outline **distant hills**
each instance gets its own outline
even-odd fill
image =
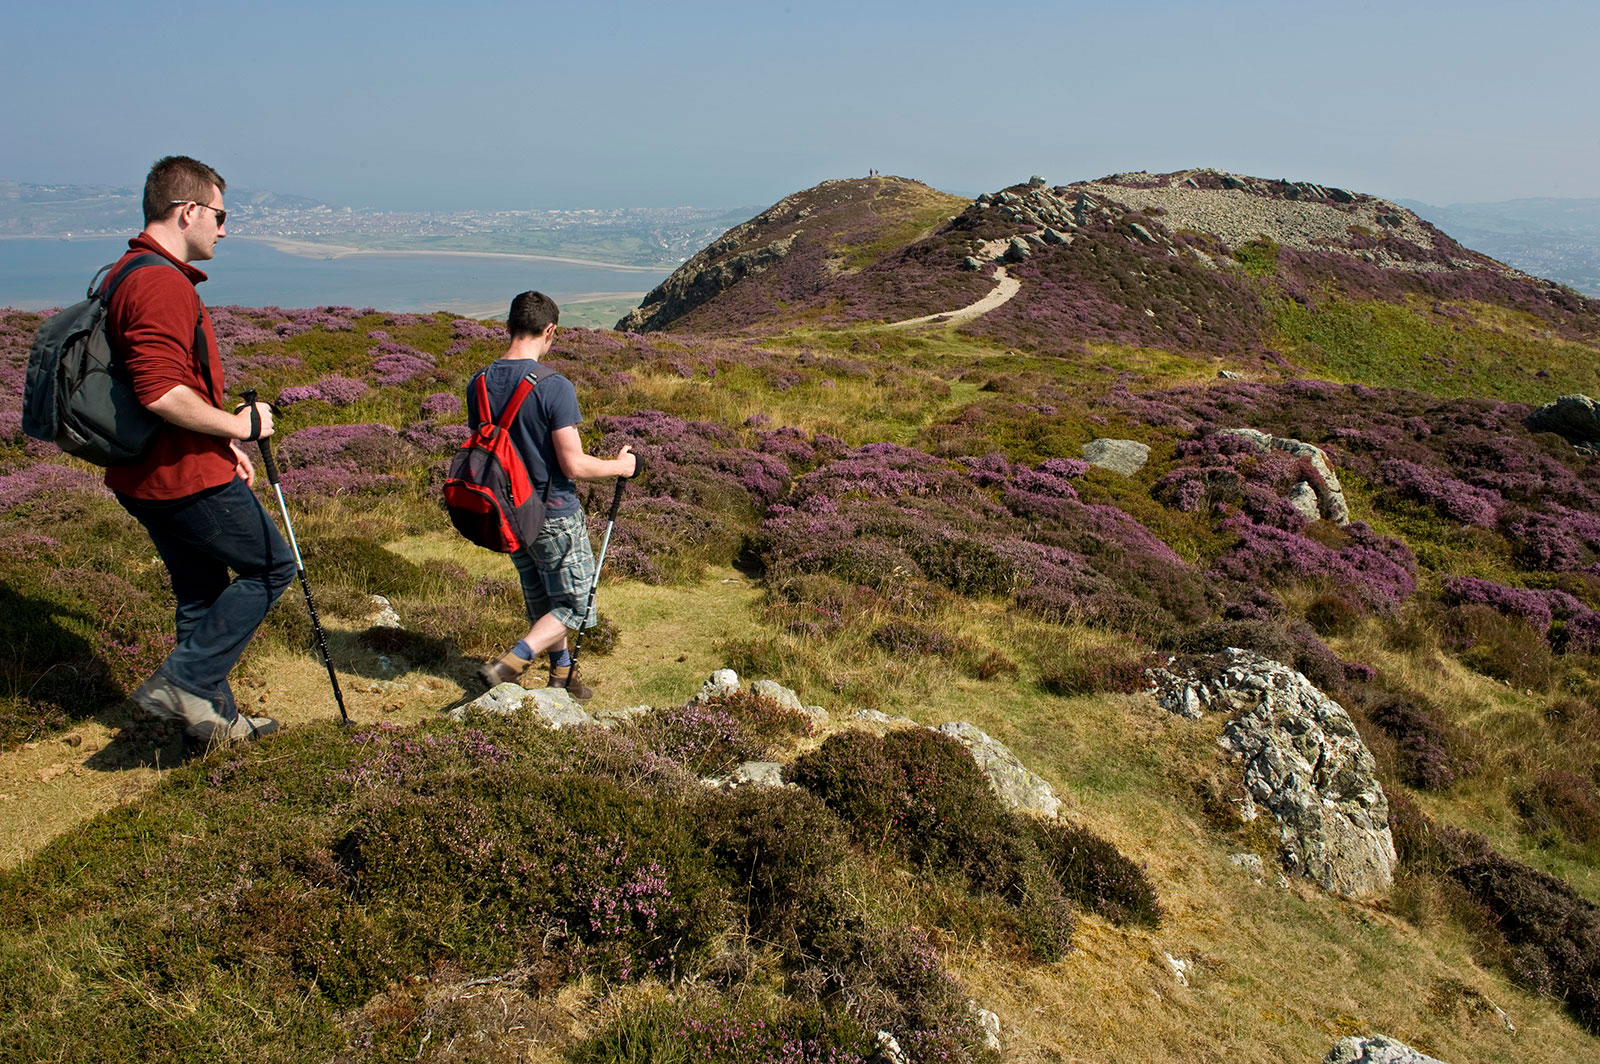
[[[393,251],[426,250],[537,254],[670,269],[751,213],[753,208],[694,207],[487,211],[382,211],[331,205],[306,197],[245,188],[229,188],[230,235],[255,239]],[[0,182],[0,237],[122,235],[140,227],[140,189],[129,187]]]
[[[1469,203],[1438,207],[1415,201],[1398,201],[1468,245],[1535,275],[1550,278],[1592,296],[1600,296],[1600,199],[1529,198],[1491,203]]]

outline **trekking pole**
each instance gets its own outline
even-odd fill
[[[295,558],[299,578],[312,624],[316,642],[324,662],[341,716],[341,724],[347,727],[352,724],[346,709],[339,683],[331,660],[324,633],[314,602],[305,567],[297,542],[281,488],[278,470],[272,454],[270,438],[259,438],[257,442],[269,482],[276,494],[289,542]],[[246,405],[254,407],[257,391],[248,389],[241,393]]]
[[[599,581],[613,527],[616,521],[626,482],[639,476],[643,470],[643,460],[635,453],[636,464],[634,474],[630,477],[619,477],[616,482],[614,494],[605,531],[596,564],[596,568],[582,620],[571,654],[574,667],[582,646],[584,635],[593,611]]]

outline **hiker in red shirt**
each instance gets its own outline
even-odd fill
[[[226,678],[274,601],[296,577],[295,559],[269,515],[251,491],[255,470],[238,442],[268,437],[273,431],[271,406],[263,402],[231,413],[224,405],[223,373],[211,322],[195,288],[207,275],[191,264],[211,259],[225,232],[224,181],[211,167],[185,156],[168,156],[153,164],[143,192],[144,229],[107,277],[115,277],[134,256],[156,252],[171,263],[134,269],[117,287],[108,309],[108,338],[123,357],[140,404],[164,420],[148,452],[131,462],[106,468],[105,481],[126,510],[144,526],[169,573],[176,602],[176,643],[157,671],[133,692],[133,701],[155,717],[184,721],[188,751],[275,732],[277,721],[240,715]]]

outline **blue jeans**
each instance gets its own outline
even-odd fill
[[[291,551],[271,517],[244,482],[237,477],[228,484],[174,500],[149,501],[118,494],[118,501],[147,531],[169,574],[176,603],[176,645],[157,671],[178,686],[213,701],[224,718],[232,719],[237,713],[227,678],[273,603],[294,579],[298,571]],[[230,580],[230,568],[238,577]]]

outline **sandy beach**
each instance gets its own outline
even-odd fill
[[[484,258],[536,261],[603,268],[617,271],[661,275],[664,267],[625,265],[597,260],[523,253],[426,249],[369,249],[337,244],[326,244],[280,237],[240,236],[232,239],[258,242],[284,253],[306,258],[321,259],[341,258],[353,256],[406,256],[417,255]]]

